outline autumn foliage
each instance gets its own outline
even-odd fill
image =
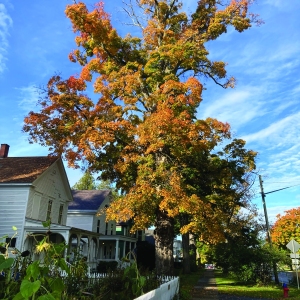
[[[271,234],[272,242],[278,246],[283,249],[287,249],[286,245],[293,239],[299,243],[300,243],[300,207],[285,211],[283,215],[279,214],[276,217],[276,221],[274,225],[271,229]]]
[[[120,36],[111,23],[110,16],[105,12],[103,2],[98,3],[92,12],[81,2],[66,7],[66,14],[72,23],[76,38],[77,49],[70,53],[69,59],[80,64],[80,75],[65,80],[58,76],[52,76],[40,102],[41,112],[30,112],[25,120],[24,131],[29,133],[32,142],[36,142],[49,147],[52,153],[61,154],[67,159],[70,166],[78,167],[84,160],[92,171],[101,173],[101,179],[115,182],[123,196],[111,203],[107,213],[108,218],[118,221],[134,219],[134,229],[155,225],[157,229],[156,245],[168,253],[166,260],[172,260],[172,248],[174,218],[184,212],[190,215],[189,222],[181,228],[181,232],[195,231],[203,240],[212,242],[224,239],[224,227],[228,225],[241,206],[247,206],[246,196],[249,188],[248,174],[255,168],[255,152],[245,150],[243,140],[231,140],[230,126],[215,119],[198,120],[196,114],[200,104],[203,86],[200,79],[206,77],[225,88],[234,86],[234,78],[227,77],[225,61],[211,61],[204,43],[214,40],[227,31],[228,25],[240,32],[248,29],[256,17],[248,12],[250,0],[232,0],[228,5],[218,0],[200,0],[194,13],[189,16],[181,10],[181,4],[175,0],[154,1],[150,0],[140,0],[135,3],[144,13],[142,17],[132,4],[126,7],[129,16],[140,31],[138,36]],[[91,81],[97,98],[87,96],[86,89]]]

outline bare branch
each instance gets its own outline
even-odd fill
[[[125,23],[125,25],[136,26],[144,30],[144,27],[140,21],[140,19],[144,19],[140,16],[137,16],[137,15],[133,7],[132,1],[130,0],[130,4],[127,3],[123,0],[122,1],[122,3],[129,8],[123,7],[123,9],[127,14],[129,16],[133,23],[132,24],[128,23]],[[136,2],[138,7],[142,8],[140,4],[139,5],[137,0]]]

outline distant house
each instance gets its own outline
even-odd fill
[[[79,191],[73,190],[73,202],[69,203],[67,222],[67,225],[72,227],[75,226],[82,229],[94,232],[100,235],[96,247],[97,250],[94,257],[89,258],[89,262],[104,260],[104,261],[119,260],[136,247],[136,241],[144,239],[144,231],[139,231],[134,234],[130,233],[131,226],[130,222],[117,224],[113,221],[106,222],[105,218],[105,208],[108,207],[111,200],[112,195],[109,190],[81,190]],[[83,242],[87,242],[87,237],[82,236],[80,240],[74,236],[72,240],[72,247],[78,248],[77,243],[81,241],[81,247],[84,247]]]

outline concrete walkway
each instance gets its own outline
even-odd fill
[[[208,269],[206,269],[203,274],[203,275],[198,281],[196,285],[195,285],[191,295],[192,296],[192,300],[196,300],[200,299],[205,300],[216,300],[221,299],[218,295],[217,287],[216,282],[214,275],[214,270]]]

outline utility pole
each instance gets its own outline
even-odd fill
[[[265,218],[266,224],[267,236],[270,247],[272,250],[272,242],[270,233],[270,229],[269,224],[267,211],[265,199],[265,195],[263,188],[263,182],[260,174],[259,177],[261,192],[263,205]],[[273,260],[273,269],[275,281],[276,284],[279,284],[279,280],[278,275],[276,263]]]

